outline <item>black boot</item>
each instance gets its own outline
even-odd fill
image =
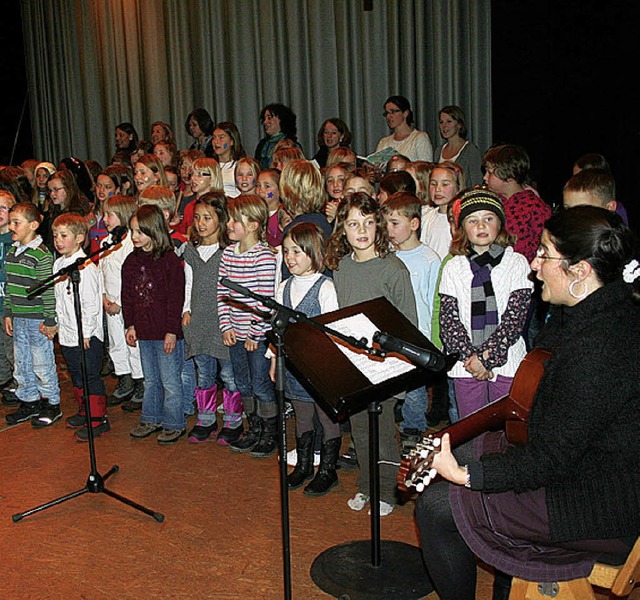
[[[276,452],[277,448],[276,437],[277,439],[278,421],[277,417],[272,417],[270,418],[262,418],[262,429],[258,443],[252,448],[250,454],[252,457],[263,458],[271,456]]]
[[[313,477],[314,473],[313,461],[314,431],[306,431],[298,438],[296,438],[296,451],[297,461],[294,470],[287,476],[288,486],[290,490],[295,490],[302,486],[304,482]]]
[[[255,414],[248,414],[248,420],[249,428],[238,441],[230,443],[229,445],[232,450],[239,452],[247,452],[253,449],[259,441],[262,428],[262,419]]]
[[[320,465],[314,478],[305,488],[303,494],[311,496],[322,496],[329,492],[329,490],[336,486],[338,482],[338,477],[336,471],[336,466],[341,444],[341,437],[337,437],[324,442],[321,449],[321,454]]]

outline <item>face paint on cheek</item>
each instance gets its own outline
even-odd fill
[[[226,149],[224,150],[228,149],[228,144],[226,143],[222,145],[223,149]]]
[[[272,192],[268,192],[266,197],[270,199],[274,197],[274,193]]]

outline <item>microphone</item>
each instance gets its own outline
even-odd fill
[[[442,371],[445,367],[445,358],[441,353],[416,346],[400,339],[379,331],[373,334],[373,341],[379,344],[383,350],[400,354],[408,359],[413,363],[421,367],[437,372]]]
[[[127,235],[128,231],[127,227],[120,225],[122,226],[117,226],[112,229],[111,234],[112,239],[115,244],[120,243],[122,240]]]
[[[247,289],[243,286],[234,282],[226,277],[222,277],[224,278],[220,278],[220,283],[224,286],[241,294],[246,296]]]

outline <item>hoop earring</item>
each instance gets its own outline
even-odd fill
[[[574,288],[576,284],[581,282],[577,279],[570,283],[568,290],[570,295],[577,300],[581,300],[585,298],[588,294],[588,287],[586,283],[583,283],[584,287],[584,290],[582,294],[576,294]]]

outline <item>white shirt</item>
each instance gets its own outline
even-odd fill
[[[130,232],[128,232],[121,243],[109,249],[99,260],[99,268],[103,277],[103,286],[104,292],[108,300],[122,306],[121,295],[121,274],[122,266],[126,258],[133,250],[133,245]],[[110,234],[106,239],[107,243],[113,241]]]
[[[99,270],[92,261],[88,260],[80,269],[79,293],[82,313],[82,320],[83,338],[95,337],[102,341],[104,337],[103,328],[102,279]],[[73,289],[70,277],[66,275],[57,281],[53,289],[55,293],[59,343],[63,346],[72,347],[78,347],[78,334],[76,320]],[[86,257],[85,252],[81,249],[69,257],[59,257],[53,264],[53,273],[71,264],[81,257]]]
[[[185,282],[185,298],[182,313],[189,312],[191,311],[191,295],[193,284],[193,268],[186,262],[184,262]],[[219,248],[219,244],[206,245],[201,245],[197,247],[197,251],[202,261],[206,263],[216,252]],[[216,284],[212,281],[212,285]],[[183,248],[184,244],[180,247]]]
[[[393,148],[398,154],[402,154],[412,161],[422,160],[431,162],[433,159],[433,147],[429,135],[425,132],[417,130],[413,130],[409,136],[403,140],[399,141],[395,140],[393,134],[382,138],[377,145],[376,152],[380,151],[388,147]]]
[[[449,253],[452,237],[448,218],[446,213],[440,213],[437,207],[423,206],[422,211],[420,241],[435,251],[442,261]]]
[[[236,186],[235,177],[235,171],[236,161],[229,161],[219,165],[222,173],[224,192],[227,197],[232,198],[237,197],[240,193]]]

